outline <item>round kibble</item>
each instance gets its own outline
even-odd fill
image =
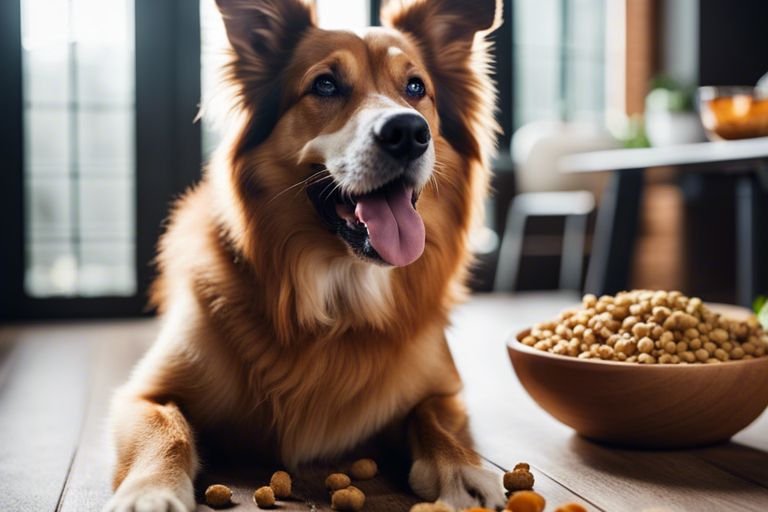
[[[653,351],[654,347],[653,341],[648,337],[643,337],[637,342],[637,346],[638,350],[642,353],[649,354]]]
[[[449,505],[441,501],[438,501],[433,503],[425,502],[416,504],[412,506],[409,512],[455,512],[455,509]]]
[[[521,469],[517,469],[510,472],[506,472],[503,477],[503,486],[509,491],[532,490],[534,483],[534,476],[529,470],[522,468]]]
[[[554,321],[536,324],[521,342],[540,350],[571,357],[649,364],[713,364],[765,356],[768,351],[768,335],[753,315],[745,321],[731,320],[709,310],[698,297],[689,298],[678,292],[636,290],[618,293],[615,297],[586,295],[583,300],[583,309],[565,311]]]
[[[292,484],[290,475],[284,471],[277,471],[272,476],[270,480],[270,486],[272,489],[276,498],[281,499],[289,498],[291,496]]]
[[[533,491],[519,491],[512,494],[509,498],[506,505],[506,510],[510,512],[541,512],[544,510],[546,503],[545,499],[539,494]]]
[[[349,487],[351,484],[351,480],[349,476],[343,473],[333,473],[328,476],[325,481],[326,488],[330,490],[331,492]]]
[[[331,502],[332,509],[340,511],[356,512],[362,510],[365,502],[365,495],[361,490],[353,486],[349,486],[348,488],[335,491],[332,495]]]
[[[349,473],[352,478],[356,480],[365,480],[373,478],[376,476],[378,469],[376,462],[371,459],[360,459],[353,463],[349,470]]]
[[[253,499],[259,508],[270,508],[274,507],[275,503],[275,496],[274,492],[270,486],[264,486],[259,488],[254,492]]]
[[[215,484],[208,487],[205,492],[205,498],[206,504],[213,508],[216,508],[228,506],[231,502],[232,492],[230,488],[224,485],[219,484]]]

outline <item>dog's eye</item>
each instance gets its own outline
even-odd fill
[[[423,97],[426,93],[426,89],[424,83],[419,77],[414,77],[409,79],[406,87],[406,91],[407,95],[413,97],[418,98]]]
[[[339,95],[339,89],[333,76],[329,75],[321,75],[315,79],[312,88],[313,93],[319,96],[328,97]]]

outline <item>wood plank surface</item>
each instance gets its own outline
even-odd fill
[[[88,367],[86,344],[76,336],[54,329],[43,329],[31,331],[3,331],[0,335],[0,342],[3,361],[0,375],[0,511],[53,511],[57,507],[77,443],[85,411]]]
[[[570,294],[522,294],[513,296],[477,296],[455,313],[448,337],[457,365],[465,382],[465,394],[479,453],[500,473],[520,461],[529,462],[536,477],[536,489],[548,499],[547,511],[564,502],[580,502],[592,510],[641,512],[648,509],[672,511],[768,511],[768,415],[764,415],[727,444],[686,451],[635,451],[610,448],[586,441],[549,416],[532,401],[516,379],[506,353],[506,339],[515,331],[552,316],[578,299]],[[58,324],[0,329],[0,511],[98,511],[109,497],[112,456],[108,442],[106,419],[111,392],[128,377],[130,370],[157,332],[157,320],[140,320],[127,322]],[[266,483],[275,468],[262,466],[257,460],[222,465],[207,464],[196,485],[200,504],[205,487],[213,482],[232,485],[237,505],[230,510],[259,510],[252,501],[253,489]],[[387,460],[382,454],[371,454],[383,461],[381,475],[370,481],[355,483],[367,493],[367,511],[407,511],[416,500],[406,486],[407,467]],[[323,482],[329,472],[344,468],[345,462],[311,466],[294,475],[294,499],[279,503],[282,511],[331,510]],[[199,511],[211,510],[201,503]]]
[[[130,370],[149,345],[156,333],[156,322],[141,320],[107,324],[99,324],[82,333],[82,339],[88,344],[90,365],[88,397],[88,406],[76,453],[66,482],[58,512],[99,511],[111,496],[111,480],[113,461],[107,422],[109,401],[114,390],[128,379]]]

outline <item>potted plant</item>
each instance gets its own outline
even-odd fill
[[[645,102],[645,128],[646,134],[652,146],[666,146],[699,142],[706,140],[704,131],[699,117],[695,111],[695,89],[682,86],[672,79],[665,76],[658,76],[651,82],[650,89]]]

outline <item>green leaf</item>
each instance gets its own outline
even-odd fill
[[[764,330],[768,330],[768,302],[765,302],[762,307],[758,315],[758,320],[761,324]]]
[[[768,302],[768,297],[761,295],[756,297],[753,303],[752,307],[755,314],[759,314],[764,307]]]

